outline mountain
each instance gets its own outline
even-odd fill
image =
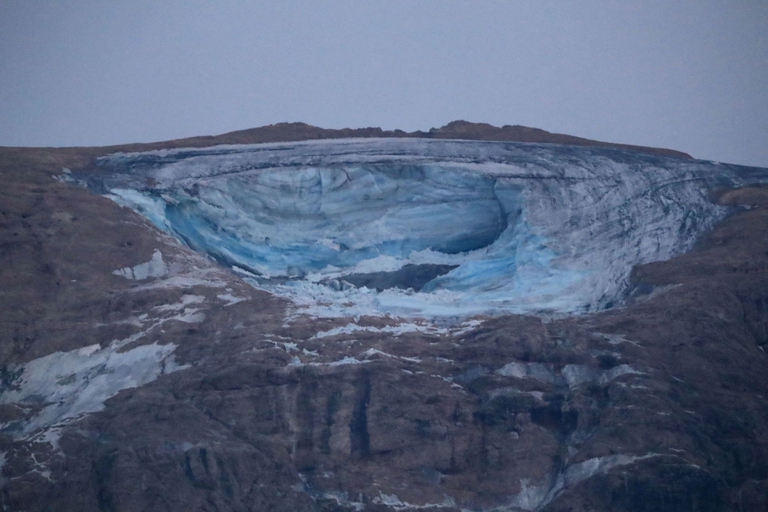
[[[768,237],[768,169],[704,162],[674,151],[602,143],[523,127],[494,127],[458,121],[431,131],[327,130],[296,123],[160,143],[97,148],[2,148],[0,158],[4,186],[0,203],[0,445],[4,510],[151,510],[284,511],[421,510],[670,511],[765,510],[768,503]]]

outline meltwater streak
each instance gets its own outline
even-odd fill
[[[689,249],[697,237],[728,213],[707,199],[707,190],[720,186],[736,186],[768,181],[768,170],[697,161],[681,160],[617,150],[538,144],[406,139],[353,139],[239,146],[110,155],[99,162],[111,172],[94,185],[118,202],[133,208],[195,249],[252,274],[253,284],[291,298],[305,313],[321,316],[388,314],[419,317],[468,316],[484,313],[578,313],[603,309],[621,301],[633,265],[667,259]],[[421,268],[446,272],[409,289],[407,279]],[[389,284],[382,289],[356,288],[350,282],[371,282],[372,277]]]

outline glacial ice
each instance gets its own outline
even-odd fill
[[[700,235],[728,212],[707,199],[708,189],[768,181],[768,170],[691,160],[680,160],[619,150],[539,144],[415,139],[351,139],[340,140],[248,145],[109,155],[98,162],[108,172],[87,177],[90,186],[138,212],[194,249],[240,272],[254,285],[293,299],[297,312],[319,316],[393,315],[428,318],[501,313],[580,313],[611,307],[624,298],[632,266],[667,259],[688,250]]]

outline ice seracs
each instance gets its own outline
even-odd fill
[[[354,139],[346,140],[216,147],[113,155],[99,162],[109,173],[89,178],[92,186],[138,212],[191,247],[246,275],[251,284],[294,299],[297,311],[317,316],[394,315],[410,317],[463,317],[491,313],[579,313],[611,307],[623,298],[632,266],[669,258],[689,249],[698,236],[726,214],[726,209],[715,205],[705,196],[710,188],[768,181],[766,170],[647,155],[620,150],[537,144],[407,139]]]

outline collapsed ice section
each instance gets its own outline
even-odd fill
[[[143,215],[193,248],[238,271],[255,285],[289,297],[307,313],[318,315],[392,314],[421,317],[473,315],[483,313],[578,313],[614,306],[624,295],[632,265],[670,258],[689,249],[698,235],[727,213],[706,198],[709,188],[759,182],[768,178],[768,170],[667,158],[617,150],[533,144],[412,139],[351,139],[345,140],[235,146],[111,155],[99,163],[108,173],[89,179],[92,186]]]

